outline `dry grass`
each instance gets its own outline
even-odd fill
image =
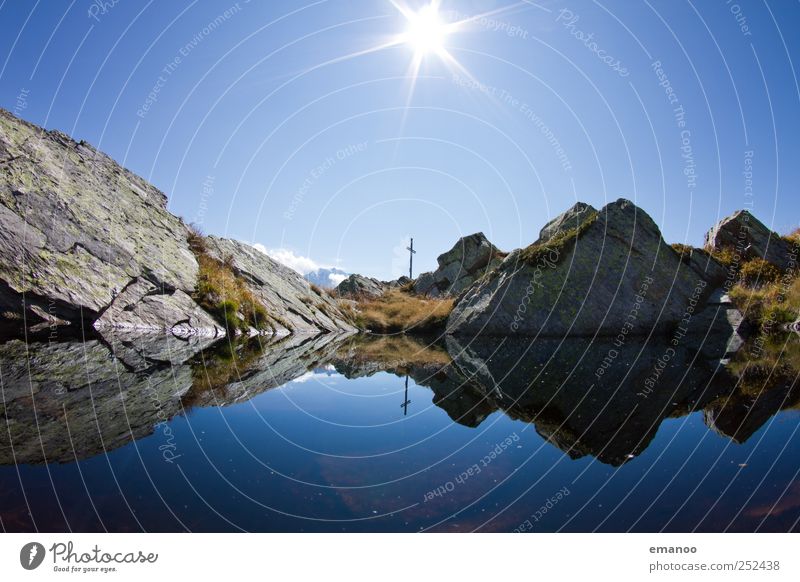
[[[232,266],[233,262],[231,257],[227,257],[222,262],[209,255],[205,237],[197,226],[189,224],[187,238],[190,248],[197,258],[199,267],[197,283],[193,297],[197,303],[217,319],[230,335],[237,330],[246,331],[251,327],[259,330],[273,329],[272,320],[263,304],[254,297],[247,287],[244,281],[235,274]]]
[[[197,225],[192,223],[192,224],[187,225],[188,230],[187,241],[192,252],[197,256],[207,253],[207,246],[205,238],[201,228]]]
[[[426,332],[437,331],[443,328],[454,304],[453,299],[435,299],[413,296],[397,290],[392,290],[377,298],[361,301],[358,306],[358,311],[355,317],[355,322],[360,329],[383,333],[412,331],[417,332]]]
[[[246,331],[250,327],[257,329],[267,329],[271,327],[270,318],[265,307],[253,296],[242,279],[235,275],[229,261],[220,261],[206,254],[200,254],[198,258],[199,268],[195,299],[200,305],[219,320],[229,332],[236,330]]]
[[[674,251],[678,254],[682,262],[687,264],[691,262],[692,255],[694,251],[694,247],[693,246],[680,243],[673,243],[671,246]]]
[[[707,246],[704,250],[725,267],[730,267],[736,262],[736,253],[734,249],[727,247],[718,250],[714,250]]]
[[[794,322],[800,314],[800,281],[797,270],[793,269],[784,272],[775,265],[759,257],[749,258],[738,256],[733,248],[728,247],[715,251],[710,251],[712,257],[730,269],[736,269],[737,282],[728,293],[736,307],[742,312],[749,323],[758,329],[758,335],[769,335],[783,331],[784,324]],[[800,228],[781,238],[794,247],[800,244]]]
[[[761,258],[754,258],[742,264],[739,270],[739,275],[742,282],[746,285],[753,285],[773,283],[780,280],[782,273],[776,266]]]
[[[552,257],[552,251],[556,252],[557,259],[553,262],[558,263],[565,258],[566,254],[572,249],[578,239],[596,222],[599,217],[599,212],[594,212],[589,215],[578,225],[565,231],[559,233],[546,242],[532,244],[522,250],[520,257],[524,262],[531,266],[536,267],[545,256]]]
[[[800,312],[800,279],[794,278],[789,280],[783,279],[754,287],[742,282],[736,284],[729,293],[732,301],[750,323],[759,327],[762,333],[770,334],[780,332],[783,324],[794,322]]]
[[[786,235],[782,236],[783,240],[791,245],[800,245],[800,228],[798,228]]]
[[[427,344],[407,335],[387,336],[380,337],[365,335],[357,335],[352,341],[350,347],[353,359],[359,361],[388,363],[395,367],[418,365],[434,365],[445,366],[450,364],[452,360],[447,351],[442,347],[432,344]]]

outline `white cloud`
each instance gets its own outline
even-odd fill
[[[347,275],[335,273],[329,273],[328,278],[334,286],[338,286],[341,282],[347,279]]]
[[[335,368],[331,366],[330,368],[326,366],[327,367],[322,368],[326,371],[318,370],[308,371],[292,380],[291,383],[305,383],[313,380],[314,381],[321,382],[327,379],[340,376],[340,374],[336,372]]]
[[[310,258],[295,254],[292,250],[283,248],[273,249],[268,249],[260,243],[255,243],[253,247],[269,256],[275,260],[303,275],[310,273],[324,267]]]

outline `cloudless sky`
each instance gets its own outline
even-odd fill
[[[412,49],[405,44],[344,59],[382,44],[407,28],[405,17],[387,0],[229,2],[39,1],[7,0],[0,5],[0,105],[29,121],[87,140],[167,193],[171,211],[201,225],[204,231],[295,253],[319,263],[389,279],[406,270],[405,238],[414,236],[418,269],[435,269],[435,259],[460,237],[480,230],[506,251],[533,242],[544,223],[580,199],[599,207],[622,196],[633,200],[659,223],[667,241],[701,245],[704,232],[725,214],[746,207],[779,232],[797,227],[800,220],[800,93],[793,63],[800,63],[799,2],[648,0],[515,2],[487,0],[442,1],[441,16],[446,21],[493,13],[448,36],[444,45],[463,70],[430,53],[425,57],[409,102]],[[425,4],[408,0],[414,10]]]

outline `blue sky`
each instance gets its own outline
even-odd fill
[[[87,140],[168,193],[170,209],[210,233],[232,237],[346,270],[390,279],[406,270],[403,239],[414,236],[419,269],[435,268],[435,258],[462,236],[480,230],[506,251],[533,242],[543,224],[579,199],[599,207],[622,196],[634,200],[656,220],[668,241],[701,244],[703,234],[717,219],[739,208],[748,208],[779,232],[799,226],[800,93],[792,62],[799,63],[800,4],[794,2],[696,1],[512,2],[488,0],[441,1],[440,16],[446,21],[492,13],[447,36],[444,46],[465,70],[454,68],[435,54],[425,55],[410,101],[409,67],[414,51],[406,44],[342,59],[382,44],[408,27],[405,17],[387,0],[232,2],[35,2],[7,0],[0,7],[0,105],[31,121]],[[415,11],[427,3],[408,1]]]

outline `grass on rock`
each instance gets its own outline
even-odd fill
[[[530,266],[535,267],[546,257],[550,258],[553,251],[557,251],[557,263],[564,259],[566,255],[574,246],[576,242],[597,220],[599,216],[599,212],[591,212],[579,225],[564,231],[560,232],[548,240],[540,243],[533,243],[521,251],[520,258]]]
[[[199,266],[197,282],[194,297],[198,304],[211,314],[224,326],[228,333],[233,333],[238,330],[246,333],[250,327],[260,330],[274,329],[273,320],[262,303],[252,295],[243,279],[237,276],[234,271],[231,258],[221,261],[213,257],[209,254],[205,238],[197,228],[190,226],[187,238],[190,248],[196,256]]]
[[[752,325],[758,328],[758,335],[769,335],[781,332],[785,324],[795,322],[800,316],[800,277],[796,266],[784,272],[773,264],[761,258],[751,258],[740,263],[736,273],[737,281],[728,294],[735,306],[743,313],[746,320]],[[721,261],[731,269],[737,268],[733,258],[735,254],[732,249],[724,249],[713,254],[719,261],[721,256],[726,259],[730,257],[730,261]],[[792,245],[794,252],[800,242],[800,237],[796,231],[782,238]]]

